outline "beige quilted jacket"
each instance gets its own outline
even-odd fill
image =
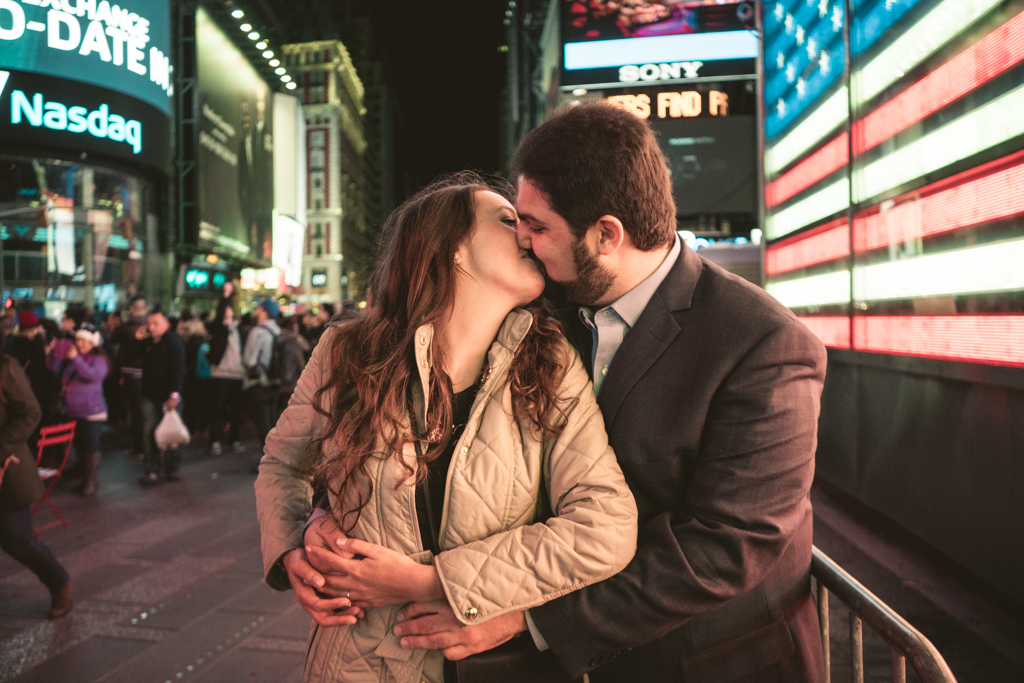
[[[608,577],[625,567],[635,552],[637,529],[636,505],[608,443],[602,417],[586,372],[576,353],[567,347],[573,361],[560,388],[560,396],[575,398],[565,429],[558,438],[539,440],[535,432],[512,417],[507,373],[516,348],[532,326],[531,314],[517,309],[508,315],[487,357],[491,370],[479,393],[451,464],[441,525],[441,553],[435,557],[421,546],[415,506],[415,489],[411,483],[399,485],[405,473],[396,457],[381,460],[374,471],[373,497],[360,516],[352,536],[400,551],[422,562],[435,564],[451,606],[465,624],[479,623],[507,612],[529,608]],[[311,488],[303,470],[303,451],[308,442],[324,429],[324,418],[311,407],[316,391],[325,379],[325,343],[318,344],[286,410],[268,437],[255,488],[267,582],[279,589],[288,588],[287,580],[275,566],[285,553],[301,545],[304,525],[311,512]],[[439,651],[403,651],[392,631],[400,605],[368,610],[365,618],[353,626],[322,628],[313,622],[304,680],[308,682],[354,682],[441,683],[442,659]],[[421,381],[415,405],[421,419],[426,410],[423,400],[431,359],[432,327],[417,330],[416,359]],[[414,461],[412,446],[401,457]]]

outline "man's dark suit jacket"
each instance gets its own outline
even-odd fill
[[[616,576],[530,610],[531,617],[567,671],[576,678],[589,671],[591,681],[679,681],[705,683],[772,681],[817,683],[824,676],[816,610],[810,596],[812,514],[809,492],[813,476],[819,401],[827,362],[823,346],[794,315],[762,290],[708,262],[683,245],[679,258],[614,356],[599,397],[611,443],[639,505],[640,517],[638,552],[629,566]],[[564,317],[568,335],[589,362],[592,340],[572,308]]]

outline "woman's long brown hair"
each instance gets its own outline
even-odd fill
[[[475,193],[486,189],[512,199],[512,187],[467,171],[438,180],[403,203],[391,215],[385,225],[377,263],[369,282],[374,302],[365,318],[339,327],[327,342],[327,381],[316,393],[315,408],[329,420],[323,437],[312,442],[308,455],[315,485],[321,490],[331,489],[336,496],[344,530],[351,531],[372,494],[371,462],[400,453],[406,443],[419,441],[417,470],[405,466],[418,483],[426,474],[426,465],[438,457],[450,440],[452,420],[452,390],[439,342],[443,337],[447,314],[453,308],[458,267],[454,264],[456,250],[470,236],[475,222]],[[533,325],[517,350],[509,371],[514,417],[531,421],[536,429],[547,435],[556,435],[561,429],[563,410],[557,391],[568,363],[559,323],[540,307],[531,308]],[[428,323],[434,327],[426,425],[417,425],[410,411],[411,389],[418,380],[414,345],[417,328]]]

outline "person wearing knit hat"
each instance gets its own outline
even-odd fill
[[[38,328],[42,329],[39,320],[36,314],[30,310],[19,311],[17,318],[18,322],[18,328],[20,332],[24,332]]]
[[[243,383],[251,418],[257,430],[261,454],[267,435],[273,426],[277,394],[275,390],[268,387],[268,373],[273,354],[274,344],[281,331],[276,321],[281,309],[273,298],[268,297],[259,302],[253,313],[257,324],[248,334],[243,354],[243,364],[246,369],[246,379]]]
[[[103,382],[109,371],[109,361],[101,345],[101,334],[86,322],[75,333],[74,346],[67,351],[61,385],[65,388],[67,415],[77,421],[74,442],[77,459],[84,464],[84,479],[77,491],[86,497],[96,495],[98,474],[101,460],[100,437],[107,415],[107,407],[103,393]]]
[[[55,393],[57,388],[57,378],[46,366],[46,353],[45,332],[40,320],[32,310],[19,311],[17,318],[18,327],[16,332],[8,336],[3,348],[3,352],[14,357],[27,375],[34,395],[42,410],[41,427],[52,423]],[[29,441],[33,449],[38,438],[38,426]]]
[[[275,320],[279,319],[280,311],[279,303],[271,297],[267,297],[261,301],[258,308],[262,308],[269,318]]]

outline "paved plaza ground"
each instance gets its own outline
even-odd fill
[[[99,497],[80,499],[62,483],[53,497],[71,525],[44,532],[43,537],[73,576],[75,607],[69,616],[52,622],[45,619],[50,597],[31,573],[0,553],[0,680],[21,683],[176,683],[183,680],[205,683],[295,683],[300,681],[310,620],[288,592],[279,594],[263,584],[251,466],[256,457],[252,441],[249,455],[207,456],[205,447],[185,449],[181,481],[142,490],[137,481],[142,463],[126,460],[124,449],[106,449]],[[816,544],[925,633],[947,658],[960,683],[997,683],[1024,680],[1024,628],[1011,610],[961,582],[956,575],[868,523],[821,490],[814,491]],[[849,681],[847,612],[832,600],[833,682]],[[889,649],[879,638],[866,634],[865,667],[868,681],[889,681]],[[39,518],[43,523],[53,518],[44,509]]]

